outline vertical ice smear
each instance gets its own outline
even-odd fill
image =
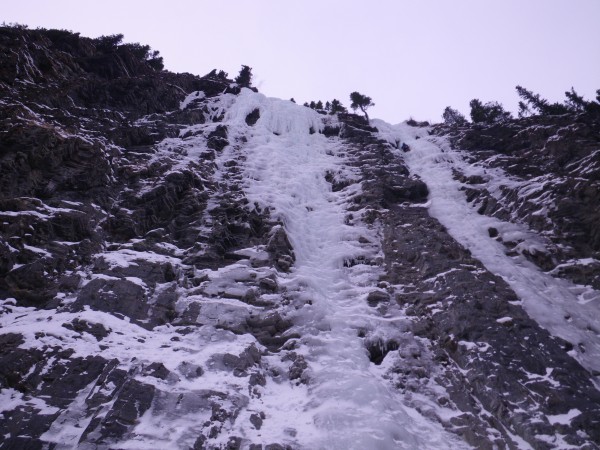
[[[378,249],[361,246],[358,239],[361,235],[377,239],[372,230],[345,225],[345,200],[359,185],[334,193],[325,178],[327,171],[344,172],[350,179],[354,175],[344,164],[339,141],[328,139],[315,132],[322,128],[322,117],[312,110],[245,90],[227,112],[229,137],[246,137],[245,190],[249,200],[272,210],[283,222],[296,256],[295,266],[282,282],[298,309],[293,315],[296,331],[301,337],[296,352],[306,358],[310,372],[309,388],[268,384],[262,400],[271,416],[265,422],[262,434],[275,433],[284,425],[290,430],[296,444],[308,449],[373,449],[466,448],[465,444],[403,404],[402,396],[384,381],[370,360],[358,330],[364,329],[395,333],[399,331],[399,323],[385,321],[365,302],[365,295],[376,284],[378,273],[375,267],[360,264],[348,269],[343,262],[361,256],[375,257]],[[255,109],[260,110],[260,119],[252,128],[245,124],[245,117]]]
[[[89,397],[96,386],[97,379],[86,388],[81,390],[80,394],[78,395],[68,409],[64,410],[53,423],[49,430],[42,435],[42,439],[48,442],[54,443],[58,449],[75,449],[88,425],[92,420],[94,416],[86,414],[86,399]]]
[[[403,155],[412,173],[419,175],[430,189],[430,213],[442,223],[453,237],[464,246],[492,272],[504,278],[521,299],[524,308],[530,316],[551,333],[576,345],[582,343],[586,353],[575,350],[571,353],[588,371],[600,370],[600,336],[595,330],[596,326],[593,322],[597,316],[600,298],[596,293],[595,300],[580,301],[581,288],[564,279],[557,279],[541,271],[522,256],[506,256],[504,245],[489,237],[488,230],[492,226],[501,229],[508,226],[525,236],[530,232],[519,225],[504,223],[495,218],[478,214],[474,208],[467,203],[465,195],[460,189],[461,183],[453,178],[453,167],[467,173],[468,164],[457,151],[452,150],[446,142],[437,138],[427,136],[427,131],[402,124],[392,126],[378,120],[376,124],[382,137],[393,143],[399,140],[408,144],[412,150]]]

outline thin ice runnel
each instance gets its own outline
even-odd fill
[[[297,439],[300,445],[313,449],[321,448],[334,449],[462,448],[466,446],[444,431],[439,424],[430,422],[403,404],[402,396],[384,381],[369,360],[365,346],[357,331],[362,328],[385,327],[363,298],[375,283],[378,273],[368,266],[343,267],[343,261],[361,256],[364,251],[357,242],[357,228],[345,226],[344,192],[333,193],[325,178],[327,171],[348,170],[336,153],[341,144],[309,131],[322,128],[321,116],[308,109],[245,91],[229,111],[230,133],[249,135],[247,160],[245,164],[246,193],[250,201],[271,207],[282,219],[296,255],[296,263],[292,273],[284,279],[285,287],[313,303],[303,307],[296,315],[296,328],[301,336],[298,352],[304,355],[309,363],[311,380],[307,399],[297,399],[297,391],[290,390],[287,396],[296,401],[287,403],[281,413],[288,415],[289,427],[298,430]],[[243,117],[256,108],[260,109],[261,118],[250,130],[242,121]],[[268,384],[264,402],[276,409],[275,402],[270,402]],[[270,428],[268,417],[264,425],[265,433],[278,433]],[[281,386],[270,387],[272,394],[281,396]],[[368,236],[369,230],[361,229]],[[278,411],[271,411],[272,418]]]
[[[529,315],[552,334],[577,345],[570,353],[589,371],[600,371],[600,335],[594,332],[590,320],[598,315],[598,294],[595,290],[596,301],[580,301],[582,287],[563,279],[557,279],[545,273],[521,256],[513,257],[506,256],[504,246],[489,237],[488,230],[492,226],[500,229],[506,224],[498,219],[479,214],[467,201],[460,183],[453,178],[452,168],[467,169],[469,164],[443,140],[428,138],[426,130],[414,128],[404,124],[390,125],[382,121],[376,121],[381,136],[391,142],[399,139],[410,146],[411,151],[403,154],[409,169],[425,181],[430,191],[430,213],[442,223],[453,237],[463,245],[493,273],[502,277],[522,300],[524,308]],[[585,353],[576,350],[578,342],[584,345]],[[523,229],[522,234],[528,234],[527,230]]]

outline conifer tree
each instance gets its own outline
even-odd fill
[[[330,110],[330,114],[332,115],[338,113],[343,113],[347,112],[347,110],[338,99],[333,99],[331,103]]]
[[[545,112],[548,105],[548,101],[541,98],[539,94],[535,94],[531,91],[526,89],[521,86],[517,85],[516,88],[518,94],[524,104],[527,105],[527,110],[530,110],[530,108],[533,108],[541,113]]]
[[[566,106],[559,103],[549,103],[548,100],[541,98],[539,94],[535,94],[531,91],[520,86],[516,86],[517,93],[527,107],[528,106],[527,110],[535,109],[540,115],[558,115],[568,113],[570,109]],[[522,111],[520,106],[520,117]]]
[[[118,46],[122,44],[124,36],[123,34],[116,34],[112,35],[104,35],[94,39],[95,44],[97,50],[103,53],[108,53],[115,50]]]
[[[571,91],[566,91],[564,95],[568,98],[565,103],[568,109],[574,112],[582,112],[586,110],[589,105],[589,102],[585,101],[583,97],[577,94],[577,93],[572,86]]]
[[[528,105],[524,102],[519,100],[518,104],[519,108],[518,115],[519,118],[527,117],[531,115],[532,115],[531,111]]]
[[[243,87],[249,87],[251,86],[252,74],[252,70],[249,66],[245,65],[242,65],[242,67],[238,75],[235,80],[236,83]]]
[[[497,102],[488,102],[484,104],[478,99],[473,99],[470,103],[471,110],[470,114],[471,118],[474,123],[486,123],[490,124],[494,123],[503,122],[511,118],[510,112],[504,110],[501,104]]]
[[[466,118],[458,111],[449,106],[445,108],[442,117],[446,125],[453,126],[461,126],[466,124],[467,122]]]
[[[482,102],[478,99],[472,99],[470,103],[471,110],[470,112],[471,120],[475,123],[482,123],[486,122],[486,117],[483,106]]]
[[[323,110],[323,104],[321,100],[320,100],[316,102],[315,108],[318,110]]]
[[[350,94],[351,103],[350,107],[355,111],[359,108],[363,113],[367,121],[370,121],[366,110],[370,107],[375,105],[370,97],[364,95],[355,91]]]

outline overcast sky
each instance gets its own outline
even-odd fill
[[[562,101],[564,91],[572,87],[589,99],[594,98],[596,89],[600,88],[600,0],[370,0],[173,0],[169,1],[105,0],[98,2],[75,0],[21,0],[1,2],[0,21],[39,27],[69,29],[90,37],[119,33],[125,34],[125,42],[140,42],[160,51],[168,70],[202,75],[217,67],[235,77],[242,63],[253,67],[254,83],[265,95],[288,99],[293,96],[298,102],[338,98],[348,106],[350,92],[355,90],[370,96],[376,104],[369,115],[394,123],[409,119],[439,121],[444,107],[450,105],[468,115],[470,99],[498,100],[508,109],[515,111],[518,99],[513,88],[519,83],[553,101]]]

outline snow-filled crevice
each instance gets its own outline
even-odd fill
[[[542,240],[522,224],[505,222],[496,218],[478,214],[477,209],[468,203],[461,184],[453,175],[454,170],[464,173],[474,174],[479,170],[484,175],[484,168],[470,165],[460,151],[453,150],[445,140],[428,135],[427,129],[411,127],[405,124],[390,125],[382,121],[375,121],[381,137],[392,143],[399,140],[408,144],[411,149],[403,156],[412,173],[422,178],[429,188],[429,213],[443,224],[454,238],[464,246],[493,273],[502,277],[512,288],[520,298],[523,307],[531,317],[552,334],[574,344],[570,354],[590,371],[600,372],[600,334],[595,323],[600,300],[600,294],[587,286],[576,285],[566,280],[554,277],[542,271],[522,255],[507,254],[504,246],[490,236],[489,229],[503,230],[535,246]],[[514,180],[505,179],[507,184],[514,183]],[[495,176],[500,176],[500,171],[496,171]]]
[[[295,255],[295,263],[289,274],[280,273],[280,283],[291,302],[287,314],[293,325],[289,332],[298,336],[293,350],[309,364],[303,378],[307,385],[269,381],[259,402],[267,414],[261,430],[262,436],[271,436],[273,440],[308,449],[336,449],[461,448],[467,447],[457,437],[444,431],[440,424],[425,418],[404,402],[403,396],[384,380],[379,365],[386,354],[370,355],[362,330],[373,330],[386,342],[392,342],[388,337],[403,331],[400,320],[384,319],[365,299],[376,284],[381,269],[360,262],[378,258],[379,246],[360,242],[378,242],[377,231],[363,226],[346,224],[347,202],[361,190],[358,181],[334,192],[328,174],[335,173],[349,180],[359,181],[359,175],[346,164],[342,142],[315,132],[324,129],[324,118],[312,110],[284,101],[268,98],[245,89],[227,110],[225,121],[229,128],[229,140],[243,139],[246,159],[243,164],[245,193],[250,202],[269,209],[283,223]],[[256,109],[260,112],[258,120],[250,127],[245,118]],[[239,434],[250,433],[240,429]]]

